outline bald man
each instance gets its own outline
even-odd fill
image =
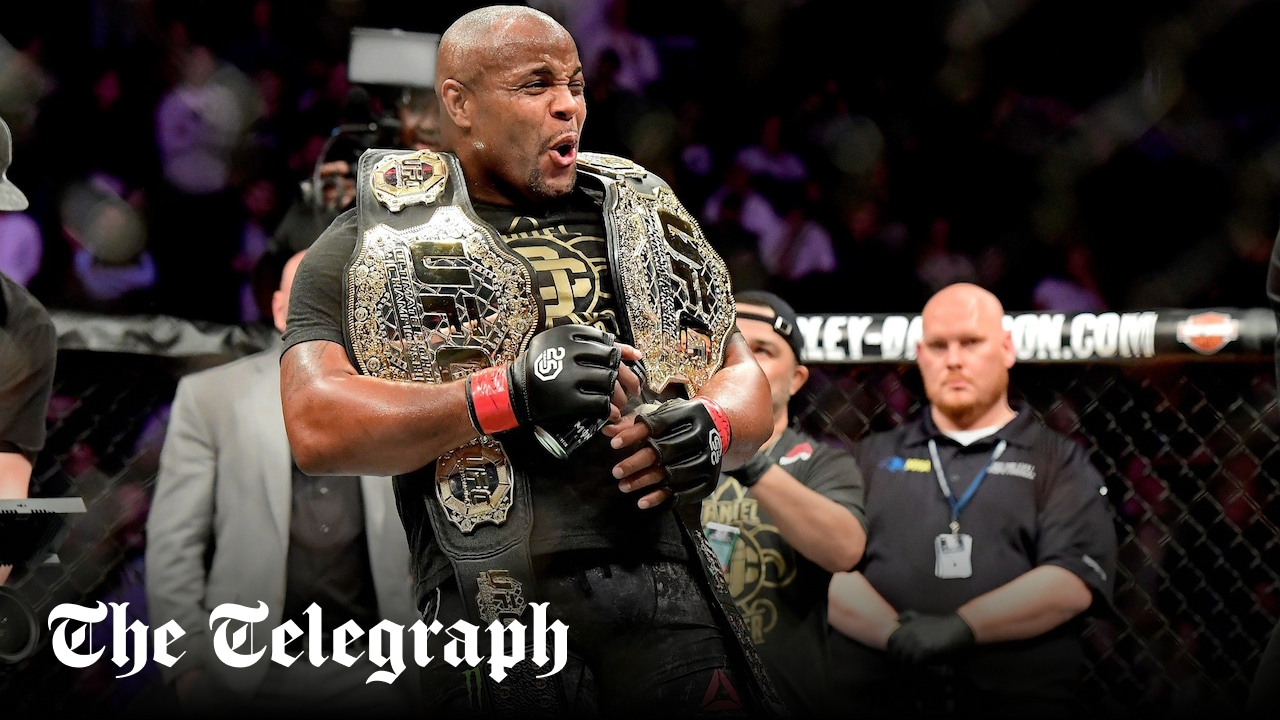
[[[1082,664],[1078,617],[1095,604],[1109,601],[1114,575],[1116,539],[1102,479],[1078,444],[1040,424],[1027,408],[1015,408],[1009,401],[1009,371],[1016,359],[1012,339],[1003,324],[1004,310],[995,296],[976,285],[955,284],[936,293],[925,306],[917,360],[928,402],[917,419],[860,442],[855,453],[865,478],[868,540],[864,558],[854,572],[835,575],[829,592],[833,672],[846,700],[863,716],[960,715],[1031,717],[1076,717],[1076,678]]]
[[[572,36],[552,18],[529,7],[498,5],[467,12],[442,33],[434,80],[441,105],[442,152],[369,151],[361,158],[357,209],[339,217],[312,247],[299,270],[280,364],[286,426],[299,466],[312,473],[376,472],[395,475],[399,508],[413,549],[417,600],[427,622],[532,623],[533,605],[546,601],[551,618],[567,624],[570,666],[548,680],[535,677],[548,671],[522,662],[499,685],[485,673],[435,662],[424,673],[424,693],[432,715],[486,714],[759,714],[779,704],[709,545],[697,529],[699,504],[715,487],[720,473],[745,463],[773,433],[769,384],[735,325],[726,266],[664,181],[626,158],[578,151],[586,111],[582,65]]]
[[[372,717],[410,716],[417,705],[417,679],[406,674],[394,685],[364,682],[377,668],[368,662],[364,636],[346,647],[350,656],[366,653],[350,668],[334,660],[333,630],[351,620],[366,633],[384,618],[407,626],[417,619],[410,595],[408,543],[397,517],[389,477],[309,477],[297,469],[287,445],[279,391],[279,341],[267,350],[229,364],[189,375],[179,382],[162,451],[156,489],[147,524],[146,587],[153,628],[174,619],[185,633],[172,653],[183,657],[163,672],[188,714],[219,716],[242,710],[319,714],[343,712]],[[258,627],[271,629],[292,620],[305,634],[288,645],[290,656],[306,651],[314,627],[319,629],[324,664],[315,667],[305,656],[288,667],[264,658],[247,668],[232,668],[215,657],[208,616],[218,605],[232,602],[252,608],[265,601],[269,614]],[[283,332],[292,280],[304,253],[296,253],[286,263],[272,303],[274,326]],[[262,647],[269,638],[258,637],[254,648]]]

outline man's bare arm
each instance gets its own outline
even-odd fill
[[[417,469],[478,436],[469,419],[464,381],[436,384],[395,382],[359,374],[351,364],[342,345],[325,341],[311,341],[292,346],[281,358],[281,384],[285,423],[297,466],[308,474],[355,475],[396,475]]]
[[[1092,593],[1084,581],[1067,569],[1052,565],[1043,565],[1026,572],[1013,580],[962,605],[956,612],[969,624],[979,644],[1025,639],[1042,635],[1088,609],[1092,601]]]
[[[898,613],[869,583],[860,572],[841,572],[834,575],[829,586],[829,623],[838,631],[868,647],[879,650],[885,650],[888,638],[898,626]]]
[[[722,464],[723,469],[737,468],[749,460],[773,433],[772,401],[768,380],[756,362],[752,351],[742,336],[735,333],[727,347],[724,365],[700,389],[698,394],[714,400],[729,416],[732,438]]]
[[[830,572],[848,571],[861,560],[866,542],[866,534],[860,522],[847,508],[806,486],[780,466],[773,464],[750,489],[751,494],[768,514],[784,539],[804,556]]]

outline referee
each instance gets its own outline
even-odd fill
[[[867,549],[856,572],[838,574],[831,585],[832,664],[838,687],[851,689],[843,699],[862,716],[958,715],[1034,717],[1074,717],[1075,686],[1082,659],[1077,616],[1111,594],[1117,542],[1099,476],[1079,447],[1008,402],[1008,371],[1015,359],[1011,336],[1002,326],[1003,309],[994,295],[974,285],[957,283],[939,292],[925,305],[918,363],[929,404],[915,421],[865,439],[854,452],[866,481]]]

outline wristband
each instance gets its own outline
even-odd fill
[[[714,401],[704,396],[694,396],[691,401],[700,402],[707,409],[721,438],[721,446],[726,453],[731,443],[731,428],[728,416],[720,405]]]
[[[726,473],[738,481],[742,487],[749,488],[755,485],[774,464],[767,452],[760,451],[742,466]]]
[[[466,391],[469,411],[473,425],[482,434],[489,435],[516,428],[519,424],[510,397],[507,366],[502,365],[482,370],[467,376]]]

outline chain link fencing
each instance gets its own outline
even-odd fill
[[[1245,356],[1155,358],[1112,364],[1018,363],[1013,372],[1014,398],[1051,426],[1082,444],[1106,481],[1121,548],[1113,603],[1089,621],[1084,637],[1087,661],[1083,687],[1093,706],[1120,716],[1140,710],[1172,715],[1211,710],[1239,712],[1280,607],[1280,564],[1277,437],[1280,431],[1272,359],[1255,353]],[[56,546],[58,562],[17,571],[8,585],[31,605],[42,632],[37,650],[21,662],[0,666],[0,704],[18,711],[154,708],[163,701],[154,664],[133,675],[109,662],[112,629],[107,622],[94,625],[93,648],[109,648],[98,662],[84,669],[67,668],[52,656],[46,618],[57,603],[127,602],[131,616],[147,623],[142,561],[146,518],[171,402],[178,377],[251,351],[266,334],[212,337],[210,328],[185,328],[188,338],[130,344],[128,353],[103,351],[121,342],[67,342],[63,342],[49,415],[49,440],[36,465],[32,497],[81,496],[88,511],[69,518]],[[793,402],[794,415],[810,433],[847,446],[870,432],[890,429],[919,411],[923,397],[918,371],[905,361],[870,360],[859,364],[811,363],[811,380]]]

